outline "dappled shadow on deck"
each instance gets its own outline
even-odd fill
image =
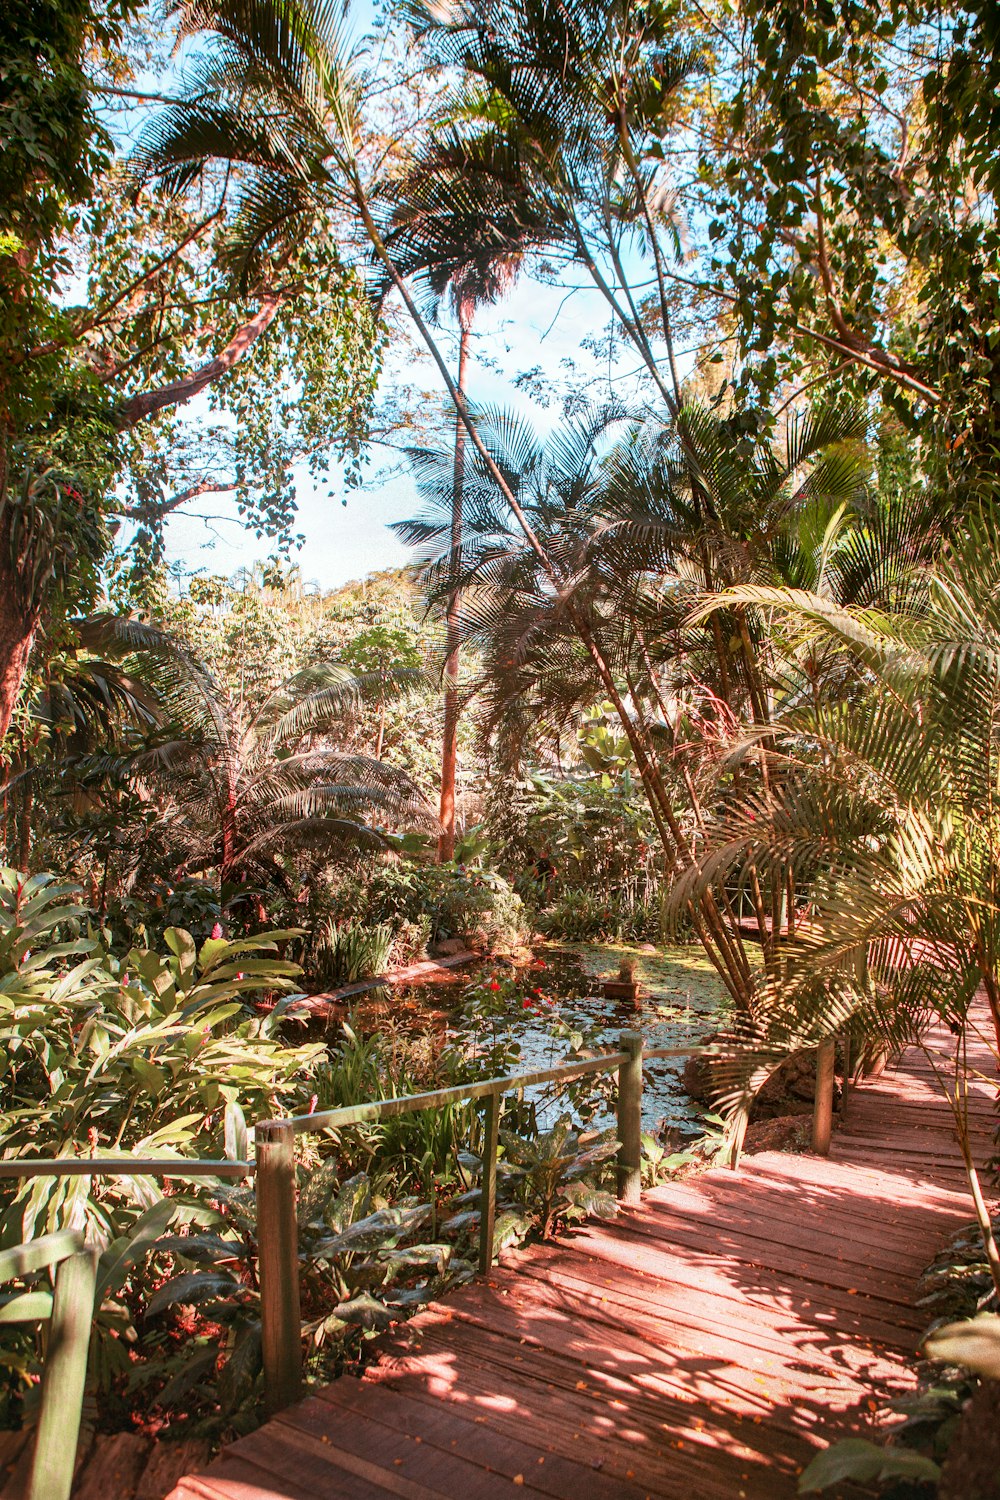
[[[918,1053],[910,1053],[896,1070],[854,1095],[830,1160],[773,1153],[750,1158],[739,1172],[716,1171],[648,1193],[639,1209],[510,1258],[503,1270],[447,1299],[397,1333],[366,1380],[343,1379],[232,1448],[202,1476],[182,1482],[174,1500],[400,1496],[468,1499],[510,1493],[512,1484],[538,1495],[580,1500],[640,1496],[778,1500],[795,1494],[798,1472],[821,1440],[874,1425],[883,1403],[913,1383],[911,1359],[924,1319],[915,1304],[919,1274],[948,1234],[971,1217],[948,1114]],[[977,1140],[985,1140],[992,1092],[983,1084],[973,1099]]]

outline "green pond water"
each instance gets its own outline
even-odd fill
[[[541,989],[548,1013],[557,1012],[563,1023],[584,1033],[598,1047],[614,1047],[622,1029],[641,1029],[648,1047],[684,1047],[694,1045],[717,1024],[726,1003],[725,991],[706,956],[695,946],[660,948],[653,952],[625,945],[591,944],[545,944],[534,948],[532,961],[514,965],[484,962],[453,970],[441,981],[398,987],[391,992],[391,1007],[396,1014],[409,1012],[417,1025],[422,1015],[442,1017],[453,1042],[472,1041],[464,1035],[457,1004],[462,988],[471,982],[514,973],[516,984],[513,1021],[521,1053],[518,1071],[553,1066],[565,1058],[570,1043],[556,1038],[538,1015],[523,1012],[520,996],[531,998],[534,990]],[[646,1065],[643,1105],[644,1124],[648,1129],[663,1121],[687,1134],[699,1133],[702,1107],[688,1097],[679,1082],[685,1059],[655,1060]],[[647,993],[637,1004],[618,1002],[600,994],[600,980],[617,978],[619,964],[627,957],[637,962],[637,978]]]

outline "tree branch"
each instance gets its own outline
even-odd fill
[[[208,493],[227,493],[237,488],[236,482],[215,482],[204,480],[195,483],[167,500],[160,502],[145,502],[123,509],[120,513],[125,519],[140,522],[159,521],[192,499]]]
[[[125,402],[117,414],[116,426],[123,431],[162,410],[185,403],[230,371],[252,345],[268,328],[291,292],[268,292],[255,315],[240,327],[227,346],[211,360],[181,379],[154,390],[137,394]]]
[[[63,337],[33,348],[26,352],[25,359],[34,358],[52,352],[77,340],[105,321],[113,310],[160,271],[208,228],[220,216],[221,208],[192,229],[168,252],[126,286],[113,300],[78,323]]]

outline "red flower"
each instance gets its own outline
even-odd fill
[[[532,1010],[532,1005],[530,999],[525,999],[522,1003],[522,1007],[525,1009]]]
[[[489,986],[490,991],[499,991],[501,987],[499,983],[496,979],[491,979]]]

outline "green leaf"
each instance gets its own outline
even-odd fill
[[[136,1222],[129,1234],[113,1242],[100,1258],[97,1278],[98,1298],[115,1295],[122,1287],[130,1270],[146,1255],[175,1216],[176,1206],[170,1199],[163,1199],[145,1211]]]
[[[0,1299],[0,1324],[11,1324],[25,1322],[44,1321],[50,1317],[52,1306],[52,1294],[47,1291],[40,1290],[16,1294]]]
[[[154,1293],[147,1304],[145,1314],[148,1319],[174,1306],[195,1305],[211,1300],[231,1297],[241,1289],[241,1285],[233,1275],[220,1271],[196,1271],[181,1273],[167,1282]]]
[[[368,1293],[363,1293],[350,1300],[339,1304],[334,1310],[333,1316],[346,1325],[362,1327],[369,1330],[383,1330],[389,1327],[395,1319],[391,1310]]]
[[[799,1494],[818,1492],[849,1479],[864,1484],[877,1480],[895,1478],[906,1478],[918,1481],[936,1482],[940,1475],[939,1466],[915,1452],[900,1448],[884,1448],[865,1439],[849,1439],[837,1443],[819,1453],[800,1476]]]
[[[182,983],[194,972],[197,962],[197,948],[190,933],[183,929],[170,926],[164,933],[164,943],[178,959],[178,973]]]
[[[262,1368],[262,1339],[260,1323],[254,1322],[242,1326],[237,1334],[233,1349],[221,1372],[218,1383],[219,1400],[224,1412],[234,1413],[252,1392],[257,1378]]]
[[[977,1374],[1000,1380],[1000,1316],[993,1314],[981,1314],[973,1319],[951,1323],[938,1328],[925,1340],[924,1349],[929,1358],[961,1366]]]
[[[239,1103],[232,1101],[225,1106],[224,1129],[225,1155],[230,1161],[247,1161],[249,1149],[248,1132],[245,1118]]]

